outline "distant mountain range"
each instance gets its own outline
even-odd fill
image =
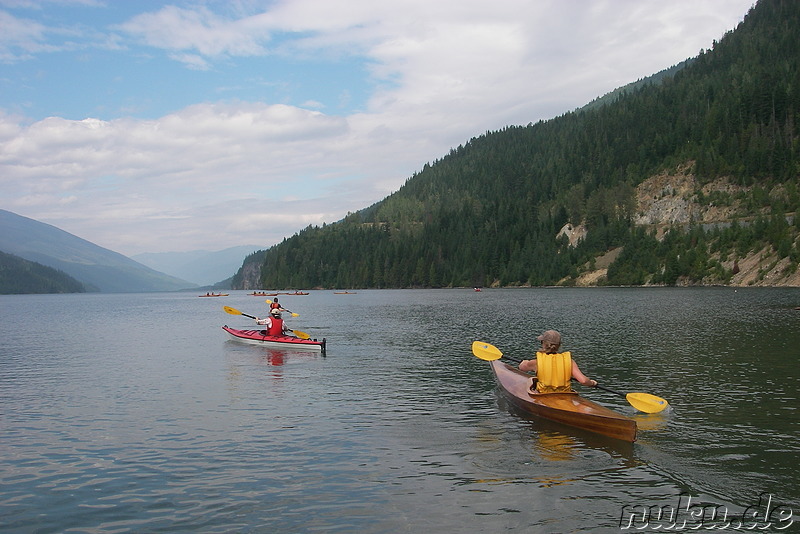
[[[50,225],[0,209],[0,251],[62,271],[85,285],[88,291],[111,292],[137,292],[170,291],[198,287],[194,283],[159,272],[128,257],[104,248]]]
[[[131,258],[155,270],[193,282],[203,286],[215,284],[233,276],[240,267],[243,258],[264,247],[253,245],[243,245],[214,252],[214,251],[199,250],[186,252],[144,253],[132,256]]]

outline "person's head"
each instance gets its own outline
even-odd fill
[[[554,330],[547,330],[537,337],[537,340],[541,342],[543,352],[548,353],[557,353],[561,344],[561,337],[560,333]]]
[[[278,303],[278,299],[279,298],[275,297],[274,302],[277,303]]]
[[[274,317],[280,318],[281,317],[281,313],[279,309],[278,308],[274,308],[270,310],[271,315]]]

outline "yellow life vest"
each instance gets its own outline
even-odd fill
[[[567,352],[552,354],[537,352],[536,390],[540,393],[572,392],[570,384],[572,374],[572,366],[571,353]]]

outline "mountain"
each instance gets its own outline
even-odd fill
[[[62,272],[40,264],[26,260],[17,256],[0,252],[0,294],[31,294],[54,293],[72,293],[85,292],[84,286],[78,281]]]
[[[231,277],[235,273],[242,263],[242,258],[253,252],[263,248],[255,245],[233,247],[218,251],[199,250],[186,252],[146,253],[131,256],[131,258],[153,269],[203,286],[210,285]]]
[[[698,55],[650,83],[636,84],[595,105],[527,126],[511,126],[473,138],[415,174],[394,194],[334,224],[307,228],[261,254],[248,257],[232,280],[232,287],[306,288],[491,286],[577,284],[584,273],[603,263],[605,274],[595,284],[634,285],[735,284],[742,267],[752,257],[762,258],[758,274],[742,283],[768,284],[773,274],[787,280],[797,272],[800,259],[800,142],[800,5],[800,1],[760,0],[747,14],[742,23]]]
[[[84,284],[88,290],[104,292],[137,292],[170,291],[193,287],[195,284],[158,272],[123,255],[101,247],[55,227],[5,210],[0,210],[0,251],[62,271]]]

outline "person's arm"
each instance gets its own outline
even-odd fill
[[[263,319],[256,317],[256,324],[261,325],[265,325],[269,319],[267,318]]]
[[[572,361],[572,377],[578,381],[582,385],[590,387],[593,387],[597,385],[597,381],[590,379],[582,373],[577,364],[573,359]]]
[[[531,360],[525,360],[521,361],[519,365],[519,369],[525,372],[531,372],[535,373],[537,370],[537,362],[536,358]]]

